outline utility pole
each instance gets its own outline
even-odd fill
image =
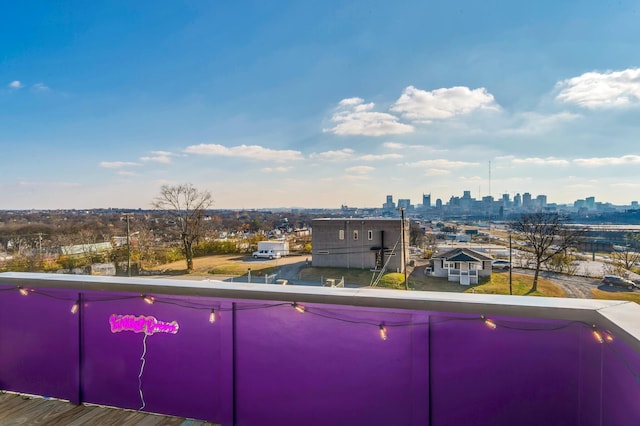
[[[126,227],[127,249],[127,273],[128,277],[131,277],[131,260],[130,239],[130,217],[133,213],[125,213],[126,221]]]
[[[405,217],[404,213],[405,211],[404,206],[401,210],[401,222],[402,220],[401,229],[401,234],[402,254],[401,259],[402,257],[403,264],[404,276],[405,290],[409,290],[409,287],[407,279],[407,260],[405,256],[407,251],[405,245]]]
[[[512,244],[512,235],[510,231],[509,236],[509,294],[512,295]]]

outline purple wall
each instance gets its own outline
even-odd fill
[[[78,318],[70,313],[70,310],[79,294],[70,291],[50,290],[45,291],[48,296],[33,294],[22,296],[15,287],[5,292],[6,287],[0,287],[0,389],[66,399],[79,402],[78,383],[79,343]]]
[[[585,325],[496,317],[497,329],[489,329],[482,320],[464,315],[326,305],[305,305],[308,311],[300,314],[287,303],[160,296],[152,306],[132,294],[83,291],[81,312],[73,316],[69,310],[79,295],[71,291],[42,289],[22,297],[16,288],[0,287],[0,389],[140,410],[144,397],[144,410],[230,424],[313,424],[492,425],[559,425],[640,424],[640,384],[635,377],[640,368],[640,356],[618,341],[600,345]],[[140,383],[144,334],[131,331],[111,332],[109,318],[112,314],[146,316],[180,324],[177,334],[157,333],[147,336],[145,362]],[[378,324],[386,324],[388,340],[380,339]],[[214,324],[208,322],[211,307],[219,313]]]

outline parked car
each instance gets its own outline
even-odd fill
[[[265,258],[272,259],[276,258],[276,259],[281,257],[280,253],[273,250],[258,250],[260,251],[253,252],[252,256],[257,259],[258,258]]]
[[[499,269],[508,270],[510,267],[510,262],[506,260],[502,260],[498,259],[492,261],[492,269]]]
[[[609,275],[605,275],[600,282],[604,285],[612,286],[625,287],[630,290],[632,290],[639,286],[632,281],[619,276]]]

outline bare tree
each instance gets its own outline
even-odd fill
[[[638,234],[629,233],[625,235],[625,241],[626,245],[624,247],[614,246],[614,251],[610,254],[616,271],[620,275],[626,275],[640,260],[640,254],[635,247],[640,241]]]
[[[532,292],[537,290],[538,277],[542,265],[558,254],[564,254],[568,248],[574,246],[579,240],[581,233],[579,230],[567,228],[567,218],[556,213],[540,212],[521,215],[519,219],[511,224],[512,228],[530,249],[532,254],[535,265],[535,269],[532,287],[530,291]]]
[[[159,196],[155,200],[153,204],[155,208],[165,210],[174,217],[176,225],[180,232],[180,238],[182,243],[188,271],[193,271],[193,246],[202,235],[205,210],[210,207],[213,202],[210,192],[199,190],[189,183],[173,186],[162,185]]]

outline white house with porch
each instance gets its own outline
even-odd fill
[[[448,281],[457,282],[462,285],[478,284],[479,277],[490,277],[492,270],[492,262],[493,258],[479,252],[466,248],[455,248],[450,250],[434,254],[431,261],[431,269],[427,274],[437,277],[447,277]]]

